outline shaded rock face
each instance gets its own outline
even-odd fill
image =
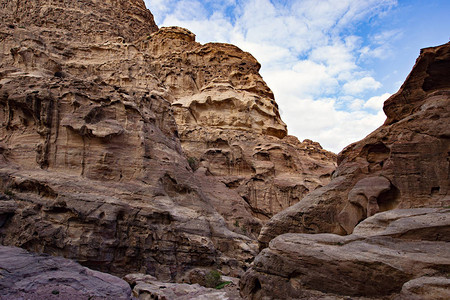
[[[259,239],[263,248],[275,236],[288,232],[300,232],[309,233],[330,232],[342,234],[351,233],[356,225],[364,219],[376,213],[397,208],[427,207],[449,205],[449,177],[450,129],[448,125],[450,120],[450,87],[447,64],[450,58],[450,43],[438,47],[423,49],[412,71],[398,92],[386,101],[384,109],[388,117],[385,124],[370,134],[364,139],[345,148],[338,156],[338,167],[330,184],[309,194],[299,203],[273,217],[263,228]]]
[[[0,293],[2,299],[106,299],[111,298],[123,300],[132,299],[130,286],[123,280],[114,276],[89,269],[69,260],[59,257],[53,257],[46,255],[38,255],[30,253],[20,248],[0,246]]]

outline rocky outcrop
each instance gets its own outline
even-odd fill
[[[450,209],[440,209],[418,208],[417,209],[393,210],[375,215],[365,220],[355,228],[353,234],[346,236],[330,234],[287,234],[281,235],[271,241],[269,247],[263,250],[255,260],[253,267],[241,279],[242,294],[251,299],[301,299],[311,297],[316,290],[334,299],[347,296],[354,297],[370,297],[392,299],[419,299],[430,290],[429,299],[444,299],[447,292],[440,294],[440,290],[449,290],[450,282],[445,279],[450,269],[450,256],[448,250],[450,227]]]
[[[450,118],[450,85],[447,66],[450,60],[450,43],[438,47],[423,49],[412,71],[399,91],[385,102],[384,109],[388,117],[385,124],[370,134],[364,139],[345,148],[338,156],[338,166],[329,185],[308,195],[299,203],[273,217],[263,228],[259,239],[263,248],[273,238],[280,234],[288,232],[310,233],[329,232],[341,234],[351,233],[354,227],[362,220],[376,213],[397,208],[403,208],[443,206],[449,204],[449,179],[450,127],[448,126]]]
[[[143,7],[143,1],[115,1],[104,3],[93,1],[64,2],[44,1],[30,3],[14,1],[14,9],[10,9],[13,2],[5,1],[0,6],[2,10],[0,61],[0,187],[1,191],[0,218],[0,240],[2,244],[20,246],[30,250],[73,258],[90,267],[118,274],[140,271],[156,275],[163,280],[175,280],[190,268],[216,266],[226,274],[238,275],[253,256],[255,249],[254,238],[260,227],[259,221],[252,216],[250,207],[237,193],[226,188],[224,184],[193,173],[180,145],[175,121],[166,87],[153,71],[153,57],[137,47],[136,38],[150,35],[157,29],[150,13]],[[83,14],[93,19],[93,23],[75,21],[72,15]],[[58,21],[52,21],[46,14],[51,11],[58,11]],[[125,26],[120,26],[120,18],[133,19]],[[104,26],[92,26],[97,21],[105,22]],[[237,222],[247,230],[233,226]]]
[[[103,42],[109,39],[113,39],[128,42],[136,40],[158,30],[151,13],[146,7],[143,0],[111,0],[100,2],[96,0],[63,1],[45,0],[26,1],[14,0],[1,0],[0,5],[1,12],[0,23],[6,26],[14,28],[33,27],[37,29],[46,29],[53,32],[46,32],[51,35],[62,41],[69,40],[87,42]],[[54,36],[55,32],[60,36]]]
[[[112,299],[125,300],[132,299],[130,286],[123,280],[114,276],[89,269],[67,259],[45,255],[38,255],[30,253],[20,248],[0,246],[0,299]]]
[[[0,202],[0,243],[76,259],[86,266],[120,275],[137,271],[146,272],[164,280],[177,280],[194,267],[216,267],[226,274],[237,276],[246,268],[257,250],[256,239],[262,222],[276,212],[298,201],[303,195],[328,181],[333,168],[333,155],[311,141],[299,142],[287,134],[272,93],[259,74],[259,63],[249,54],[231,45],[196,43],[193,33],[181,28],[158,28],[142,0],[84,1],[0,1]]]
[[[273,94],[258,73],[260,66],[253,56],[231,45],[216,43],[202,45],[195,42],[195,36],[187,30],[175,27],[161,29],[142,42],[142,47],[147,49],[156,60],[154,64],[154,71],[163,81],[169,90],[173,109],[183,150],[189,158],[191,167],[216,178],[238,192],[249,204],[255,216],[264,221],[276,213],[296,203],[309,192],[328,183],[335,168],[335,155],[325,150],[317,143],[307,140],[301,143],[294,136],[287,136],[286,125],[282,122]]]
[[[309,194],[297,204],[276,215],[263,227],[259,239],[261,248],[265,248],[256,258],[252,267],[246,272],[241,281],[241,295],[249,299],[341,299],[346,297],[396,299],[446,299],[450,287],[447,279],[450,266],[449,246],[450,220],[449,174],[450,132],[450,84],[447,66],[450,60],[450,43],[441,46],[422,50],[414,68],[399,92],[386,101],[384,109],[388,117],[385,124],[362,140],[347,147],[338,155],[338,167],[330,184]]]

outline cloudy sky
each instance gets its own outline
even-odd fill
[[[337,153],[349,144],[363,138],[383,123],[385,118],[382,108],[383,101],[397,91],[411,69],[421,48],[443,44],[450,40],[450,1],[446,0],[245,0],[145,0],[147,6],[153,13],[158,26],[182,26],[196,34],[198,42],[224,42],[231,43],[252,54],[262,65],[260,73],[273,91],[283,119],[288,127],[289,134],[295,135],[301,140],[308,138],[321,143],[324,148]]]

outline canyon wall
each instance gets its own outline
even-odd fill
[[[300,200],[307,192],[327,183],[334,168],[335,156],[311,141],[299,142],[296,138],[288,136],[285,124],[281,121],[273,95],[259,74],[259,64],[251,55],[229,44],[196,44],[194,34],[182,28],[159,28],[141,0],[93,1],[2,1],[0,5],[0,179],[0,240],[3,245],[19,246],[29,250],[72,258],[91,268],[121,275],[138,271],[154,275],[163,280],[179,280],[193,268],[218,268],[225,274],[237,276],[246,269],[257,251],[256,238],[263,223],[273,214]]]
[[[259,239],[261,252],[256,258],[252,267],[241,280],[242,297],[253,299],[307,299],[317,297],[330,297],[335,300],[344,297],[373,297],[387,299],[444,299],[449,297],[450,283],[447,276],[450,269],[449,243],[450,223],[450,125],[450,42],[437,47],[422,49],[413,69],[399,91],[385,102],[384,109],[387,116],[386,122],[364,139],[345,148],[338,156],[338,166],[330,184],[309,194],[298,203],[277,214],[263,226]]]

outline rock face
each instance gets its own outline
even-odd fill
[[[276,215],[263,227],[259,239],[261,248],[266,248],[257,256],[251,269],[246,272],[241,281],[241,295],[249,299],[340,299],[347,297],[373,297],[387,299],[447,299],[450,288],[448,277],[450,266],[449,246],[450,226],[449,194],[450,112],[450,43],[438,47],[423,49],[411,73],[399,91],[385,102],[384,109],[388,117],[385,124],[362,140],[347,147],[338,155],[338,167],[330,184],[309,194],[297,204]]]
[[[84,264],[100,270],[121,274],[139,270],[170,281],[193,266],[218,266],[226,273],[237,273],[253,255],[255,234],[261,225],[252,215],[248,204],[236,193],[227,189],[224,184],[193,173],[182,151],[170,103],[164,97],[167,90],[152,70],[153,65],[145,62],[149,54],[126,41],[134,38],[133,34],[124,40],[118,37],[142,23],[140,29],[149,36],[156,28],[149,12],[142,8],[143,2],[122,14],[121,7],[131,4],[127,1],[106,2],[80,1],[75,4],[62,2],[17,2],[17,10],[10,10],[11,1],[3,1],[1,14],[5,21],[1,24],[0,79],[0,154],[1,218],[0,239],[2,244],[19,246],[38,252],[44,252],[76,259]],[[72,11],[100,17],[106,22],[105,12],[133,19],[129,28],[114,25],[117,20],[111,18],[105,26],[97,27],[75,22],[65,27],[43,17],[50,8],[62,13],[57,17],[72,22]],[[102,43],[96,43],[97,32],[104,32]],[[247,231],[232,226],[237,220]],[[85,32],[86,38],[77,38]]]
[[[238,192],[250,205],[254,215],[260,219],[266,220],[276,213],[296,203],[309,192],[328,183],[335,166],[335,155],[322,149],[319,144],[308,140],[301,143],[294,136],[287,136],[286,125],[282,122],[273,94],[259,74],[260,65],[251,55],[231,45],[217,43],[202,45],[195,42],[195,36],[184,28],[172,27],[161,29],[142,42],[142,47],[147,48],[156,61],[154,71],[169,89],[173,109],[183,150],[189,158],[191,167],[216,178]]]
[[[450,269],[450,253],[448,249],[450,238],[450,209],[419,209],[400,209],[377,214],[365,220],[356,227],[353,234],[346,236],[330,234],[287,234],[281,235],[271,241],[269,247],[263,250],[255,260],[253,267],[241,278],[241,289],[243,294],[252,299],[295,299],[312,297],[314,290],[333,297],[349,296],[354,297],[387,297],[399,299],[421,299],[427,289],[431,290],[434,282],[436,289],[428,295],[429,299],[444,299],[450,288],[450,281],[445,279]],[[440,290],[446,290],[445,294],[440,294]]]
[[[354,227],[362,220],[376,213],[396,208],[430,207],[448,205],[450,198],[449,194],[450,184],[449,174],[450,132],[450,77],[448,73],[450,61],[450,43],[438,47],[423,49],[412,71],[398,92],[386,101],[384,109],[388,117],[385,124],[362,140],[345,148],[338,156],[338,166],[330,184],[309,194],[301,202],[273,217],[261,231],[260,240],[263,247],[275,236],[288,232],[299,232],[310,233],[329,232],[343,234],[351,233]]]
[[[0,299],[28,299],[32,300],[45,299],[112,299],[125,300],[132,299],[130,286],[123,280],[114,276],[89,269],[67,259],[45,255],[40,255],[32,254],[20,248],[0,246]]]
[[[286,127],[280,118],[272,93],[258,73],[259,65],[252,56],[231,45],[219,44],[197,44],[193,34],[181,28],[158,28],[142,0],[24,1],[0,1],[0,243],[76,259],[86,266],[120,275],[138,271],[154,275],[163,280],[177,280],[193,267],[218,268],[225,274],[236,276],[244,270],[257,251],[256,237],[261,227],[261,220],[297,201],[307,192],[327,182],[333,168],[333,156],[311,141],[300,142],[286,135]]]

